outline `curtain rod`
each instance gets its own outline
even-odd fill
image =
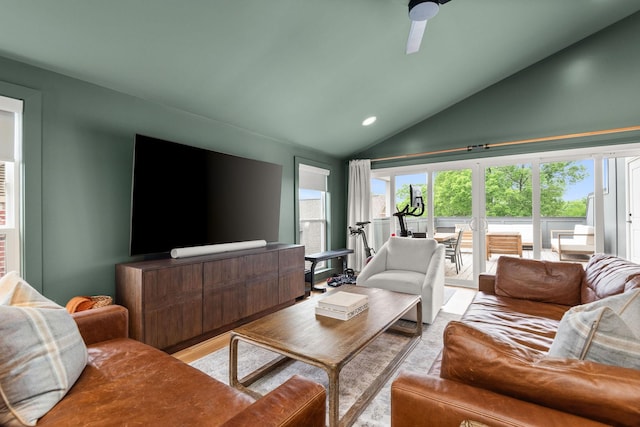
[[[504,142],[475,145],[435,151],[407,154],[374,159],[371,159],[372,162],[405,159],[428,156],[438,154],[469,151],[475,151],[479,149],[488,149],[494,147],[498,147],[551,141],[567,139],[573,139],[583,137],[595,136],[636,131],[640,131],[640,126],[626,127],[594,131],[560,135],[527,139]]]

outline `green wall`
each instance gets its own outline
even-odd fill
[[[332,174],[332,241],[336,247],[345,245],[344,162],[312,150],[307,150],[199,116],[134,97],[45,70],[0,57],[0,94],[25,99],[25,217],[25,278],[48,297],[64,305],[74,295],[115,294],[114,264],[134,260],[128,256],[131,173],[134,135],[140,133],[236,155],[276,163],[283,165],[283,181],[281,205],[280,242],[295,243],[295,221],[294,160],[296,156],[315,159],[329,166]]]
[[[428,119],[354,156],[374,159],[407,154],[428,152],[479,144],[494,143],[640,125],[640,17],[640,12],[504,80]],[[449,155],[428,156],[418,159],[374,162],[374,168],[467,158],[471,156],[490,156],[608,144],[640,141],[640,131],[612,136],[585,138],[491,149],[478,152],[466,152]]]

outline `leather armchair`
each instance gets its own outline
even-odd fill
[[[356,280],[356,285],[379,288],[422,296],[422,318],[424,323],[432,323],[443,304],[444,294],[444,268],[445,250],[444,246],[433,239],[423,238],[408,238],[392,236],[362,270]],[[412,312],[405,318],[415,321],[416,315]]]

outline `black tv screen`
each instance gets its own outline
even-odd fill
[[[169,253],[172,249],[177,248],[254,240],[277,241],[279,233],[282,169],[281,165],[239,157],[141,135],[135,135],[132,190],[130,244],[130,255],[143,255]]]

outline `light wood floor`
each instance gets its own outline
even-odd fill
[[[230,333],[224,333],[173,354],[174,357],[186,363],[189,363],[228,346],[230,339]],[[476,291],[468,288],[451,288],[457,290],[454,294],[443,307],[442,310],[450,313],[463,314],[466,309],[475,295]],[[315,292],[309,297],[312,298],[323,294]]]
[[[186,363],[192,362],[229,345],[230,337],[230,333],[224,333],[217,336],[180,351],[173,354],[174,357]]]

